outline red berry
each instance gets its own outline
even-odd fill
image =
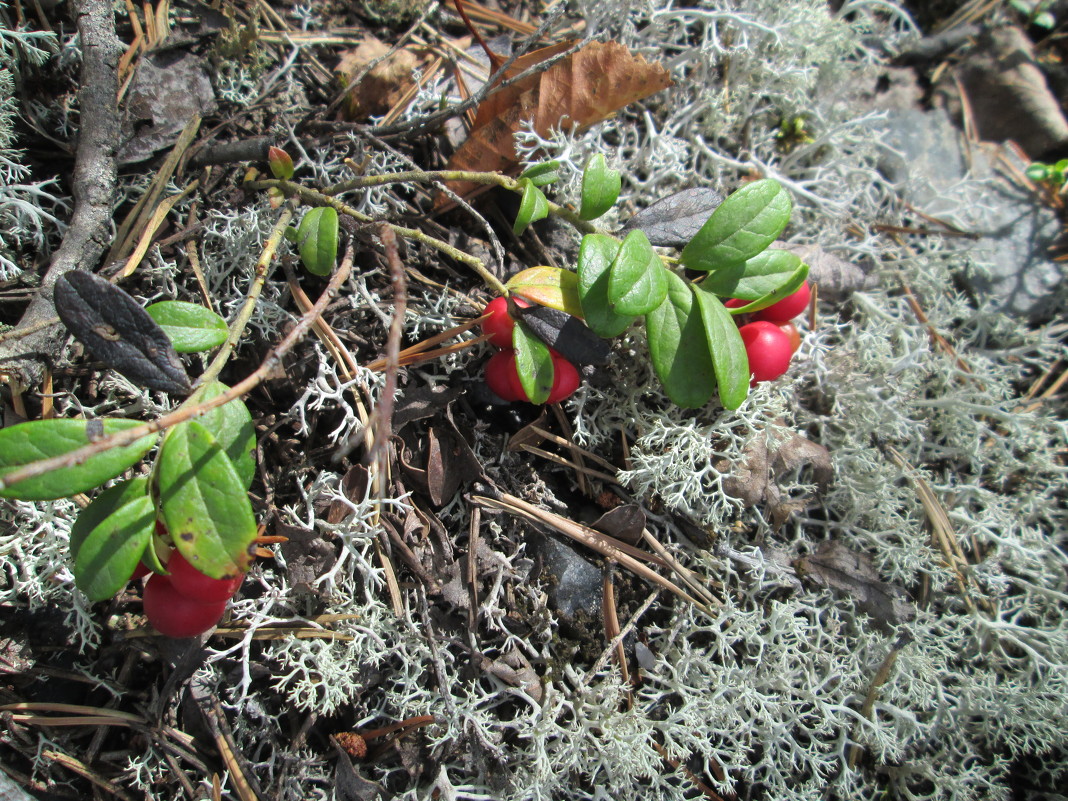
[[[773,380],[784,374],[788,369],[792,353],[790,338],[779,327],[769,321],[756,321],[740,327],[739,331],[746,349],[753,383]]]
[[[527,399],[520,382],[516,365],[515,353],[510,348],[494,354],[485,364],[485,380],[490,389],[504,401],[518,401]]]
[[[168,577],[160,574],[153,574],[145,584],[143,596],[144,611],[151,625],[163,635],[176,638],[183,638],[196,636],[208,630],[220,620],[226,607],[226,601],[199,603],[186,597],[175,590]]]
[[[807,280],[797,291],[774,304],[753,314],[752,319],[779,323],[786,322],[803,313],[810,303],[811,290]]]
[[[779,323],[778,326],[787,336],[790,340],[791,346],[791,353],[796,353],[800,346],[801,342],[801,336],[799,331],[796,326],[790,321],[785,323]]]
[[[484,333],[490,335],[489,342],[499,348],[505,349],[512,347],[512,333],[514,326],[514,321],[508,314],[507,297],[498,297],[488,303],[482,313],[492,315],[481,323]],[[514,295],[512,297],[516,304],[521,307],[527,307],[532,304]]]
[[[580,383],[580,375],[575,366],[557,353],[552,351],[551,355],[554,371],[553,384],[546,403],[556,403],[565,399],[575,392]]]
[[[729,309],[732,308],[740,308],[752,302],[753,301],[735,298],[730,298],[725,300],[724,301],[724,306]]]
[[[168,578],[175,591],[189,599],[201,603],[224,602],[232,596],[243,583],[244,574],[222,579],[216,579],[209,577],[192,566],[178,550],[174,550],[166,566],[169,573]]]

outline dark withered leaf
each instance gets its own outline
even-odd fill
[[[516,307],[521,319],[536,336],[572,363],[597,365],[606,364],[611,353],[611,344],[594,334],[581,320],[564,312],[544,306],[534,305],[526,308]]]
[[[410,422],[433,416],[458,398],[463,392],[463,387],[452,387],[445,385],[413,387],[406,388],[402,397],[398,400],[393,413],[393,431],[398,431]]]
[[[622,235],[634,230],[642,230],[653,246],[682,247],[693,238],[724,199],[723,195],[713,189],[705,187],[694,187],[677,192],[658,201],[639,212],[626,222],[617,234]]]
[[[604,513],[591,527],[599,531],[631,544],[636,544],[641,540],[646,521],[646,515],[639,505],[631,503],[618,506]]]
[[[887,630],[914,617],[917,611],[905,591],[897,586],[880,580],[868,555],[851,549],[836,540],[829,540],[821,543],[814,554],[797,559],[795,564],[798,574],[816,584],[853,597],[857,609],[869,615],[881,629]]]
[[[122,289],[91,273],[77,270],[62,275],[55,285],[54,296],[56,310],[63,323],[74,336],[86,345],[94,356],[138,385],[172,394],[185,395],[191,391],[190,380],[167,335],[138,302]]]

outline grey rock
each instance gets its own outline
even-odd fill
[[[909,69],[890,72],[890,90],[875,97],[875,106],[885,112],[883,139],[890,147],[879,168],[898,189],[903,199],[925,214],[956,223],[979,238],[952,240],[952,245],[970,257],[974,265],[968,276],[974,289],[1002,311],[1030,319],[1047,317],[1057,309],[1065,282],[1065,265],[1051,260],[1049,250],[1063,229],[1055,213],[1025,190],[1010,183],[995,170],[995,145],[964,147],[963,135],[944,108],[925,110],[919,107],[920,92]]]
[[[572,619],[579,613],[600,617],[603,593],[602,588],[602,571],[584,559],[572,548],[549,537],[538,537],[532,544],[543,565],[543,579],[547,585],[549,605],[564,618]]]

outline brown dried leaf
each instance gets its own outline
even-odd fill
[[[606,512],[592,524],[591,528],[633,545],[637,544],[641,540],[643,531],[647,522],[645,513],[639,505],[631,503],[618,506]]]
[[[763,438],[756,440],[750,445],[744,462],[731,464],[724,460],[717,464],[717,469],[731,474],[724,480],[724,490],[731,496],[739,499],[747,506],[765,504],[774,525],[781,526],[792,514],[803,509],[808,503],[807,499],[790,497],[784,494],[778,482],[782,476],[800,467],[810,467],[819,490],[824,492],[833,477],[833,466],[827,449],[796,433],[787,440],[774,444],[771,449]]]
[[[298,592],[319,593],[314,583],[317,578],[325,573],[335,564],[337,556],[334,546],[325,540],[316,532],[278,522],[274,526],[274,534],[287,537],[287,541],[280,544],[279,548],[286,562],[289,582]]]
[[[815,554],[797,559],[794,564],[798,574],[816,584],[845,594],[854,599],[857,609],[871,616],[881,629],[889,629],[914,617],[916,611],[906,592],[897,586],[880,580],[867,554],[855,552],[839,542],[831,540],[821,543]]]
[[[829,252],[816,245],[796,245],[777,241],[771,244],[772,248],[786,250],[795,254],[810,267],[808,280],[818,286],[820,299],[833,301],[845,299],[855,291],[863,289],[870,279],[860,267]]]
[[[420,65],[421,59],[405,48],[394,52],[375,66],[353,86],[346,96],[344,115],[347,120],[356,120],[383,113],[392,108],[415,83],[413,73]],[[346,51],[341,56],[335,72],[341,85],[346,86],[365,66],[390,52],[390,46],[373,36],[368,36],[355,49]]]
[[[532,121],[534,129],[540,136],[547,136],[551,128],[583,129],[607,118],[625,106],[670,86],[672,82],[666,70],[659,64],[650,64],[617,42],[592,42],[541,73],[491,97],[481,104],[471,135],[450,160],[449,169],[510,172],[518,163],[513,136],[523,121]],[[537,51],[518,61],[508,72],[511,76],[568,48],[571,43],[562,44]],[[476,186],[455,182],[451,188],[463,196]]]

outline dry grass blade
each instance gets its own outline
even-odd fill
[[[605,571],[603,578],[602,608],[606,637],[611,642],[615,642],[615,656],[623,681],[628,684],[631,682],[623,641],[620,636],[621,632],[618,616],[613,575],[613,571],[610,569]],[[628,709],[633,707],[633,694],[628,690]]]
[[[722,606],[722,602],[711,593],[704,585],[698,576],[679,562],[647,529],[643,529],[642,536],[644,540],[654,551],[679,577],[693,592],[703,599],[710,606]]]
[[[123,792],[121,788],[98,774],[78,759],[54,750],[44,750],[40,756],[62,766],[88,780],[106,792],[124,801],[133,801],[132,797]]]
[[[710,616],[715,614],[706,604],[699,601],[673,582],[659,574],[630,554],[637,551],[621,541],[556,514],[536,507],[516,497],[503,493],[498,498],[476,495],[471,497],[471,501],[484,507],[502,510],[548,527],[580,543],[628,569],[640,577],[671,592]],[[659,560],[646,554],[641,555],[655,562]]]
[[[71,704],[47,702],[19,702],[0,706],[0,711],[21,712],[49,712],[64,713],[68,716],[82,716],[106,718],[110,720],[120,720],[126,723],[135,723],[147,725],[145,720],[141,716],[106,708]]]
[[[975,612],[975,604],[971,596],[972,583],[969,574],[970,567],[962,548],[957,540],[955,531],[946,511],[929,485],[916,471],[903,455],[891,446],[887,446],[886,451],[895,465],[904,470],[913,484],[930,523],[934,543],[942,553],[947,564],[953,571],[962,599],[969,611]],[[985,608],[990,609],[990,602],[985,598],[981,601]]]
[[[521,444],[520,449],[524,451],[541,457],[562,466],[570,468],[580,475],[594,477],[613,484],[618,483],[614,475],[602,472],[571,461],[561,456],[529,444]]]

